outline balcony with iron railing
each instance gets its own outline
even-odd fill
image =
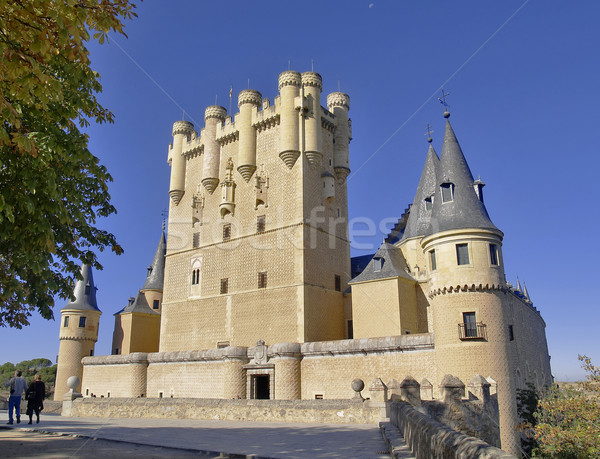
[[[487,341],[487,335],[486,324],[480,322],[472,323],[458,323],[459,340],[478,340]]]

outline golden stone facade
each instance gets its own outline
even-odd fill
[[[327,95],[327,108],[321,106],[321,77],[317,73],[286,71],[279,76],[279,95],[271,102],[255,90],[243,90],[238,97],[239,112],[231,118],[223,107],[211,106],[205,110],[205,127],[198,132],[190,122],[178,121],[173,126],[173,141],[167,152],[171,168],[169,221],[164,262],[164,290],[142,290],[149,304],[159,299],[160,334],[149,343],[136,336],[135,315],[148,311],[132,307],[132,318],[120,317],[122,329],[115,342],[136,342],[145,349],[120,344],[120,355],[83,358],[82,393],[116,397],[323,399],[351,399],[351,381],[360,377],[367,385],[378,377],[387,384],[411,375],[422,384],[422,393],[441,398],[438,385],[448,373],[466,382],[479,373],[490,381],[498,400],[502,445],[507,451],[517,452],[516,389],[531,381],[539,387],[552,381],[543,320],[527,295],[506,282],[501,249],[503,234],[487,218],[480,181],[473,181],[448,120],[441,158],[431,148],[411,212],[403,217],[394,237],[390,236],[358,276],[352,276],[348,227],[347,176],[350,170],[349,143],[352,137],[349,96],[339,92]]]

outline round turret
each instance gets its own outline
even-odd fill
[[[171,162],[171,176],[169,194],[174,204],[178,205],[185,192],[185,179],[186,161],[182,154],[184,141],[188,141],[194,130],[194,125],[187,121],[178,121],[173,124],[173,138],[172,150],[170,154]]]
[[[262,97],[261,93],[255,90],[248,89],[240,92],[238,98],[238,104],[240,111],[238,118],[236,120],[236,126],[239,131],[239,138],[238,159],[239,165],[237,169],[240,174],[247,183],[256,169],[256,129],[252,124],[253,114],[262,103]]]
[[[336,127],[334,138],[335,142],[334,147],[334,171],[339,183],[344,181],[350,172],[349,163],[349,154],[350,126],[348,115],[348,111],[350,107],[350,99],[347,94],[340,92],[335,92],[327,95],[327,103],[329,111],[334,114]]]
[[[295,71],[288,70],[279,75],[278,87],[280,92],[280,98],[281,102],[280,109],[280,151],[279,156],[290,170],[293,167],[300,155],[299,142],[299,130],[300,122],[295,103],[300,93],[300,89],[302,82],[301,74]]]
[[[304,124],[305,154],[311,167],[316,168],[320,165],[322,157],[322,143],[321,104],[320,100],[322,85],[322,78],[317,72],[304,72],[301,76],[303,89],[306,102],[306,110],[304,114]]]
[[[225,120],[227,112],[223,106],[213,105],[206,108],[205,113],[205,127],[203,135],[204,149],[203,171],[201,183],[210,194],[214,192],[219,182],[220,146],[216,139],[217,129],[217,125]]]
[[[194,125],[190,122],[182,120],[180,121],[176,121],[173,125],[172,135],[175,136],[179,134],[187,135],[191,135],[194,130]]]

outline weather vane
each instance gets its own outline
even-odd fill
[[[444,88],[441,89],[442,95],[442,96],[438,98],[438,99],[445,109],[444,114],[444,118],[448,118],[450,114],[448,110],[449,105],[446,100],[447,96],[451,95],[450,94],[449,92],[445,92]]]
[[[162,224],[162,228],[164,232],[166,228],[166,219],[168,215],[168,211],[167,209],[163,209],[161,212],[161,215],[163,219]]]
[[[428,136],[427,141],[430,143],[432,143],[432,139],[431,134],[434,132],[431,127],[429,123],[428,122],[426,128],[426,132],[424,135]]]

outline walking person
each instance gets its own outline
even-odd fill
[[[27,410],[26,412],[29,417],[29,423],[27,424],[32,424],[32,419],[34,411],[36,415],[36,423],[39,423],[40,419],[39,417],[40,413],[43,409],[43,401],[45,397],[45,385],[41,378],[40,374],[36,374],[34,378],[26,392],[26,400],[28,401]]]
[[[6,424],[13,424],[13,408],[15,411],[17,424],[20,423],[20,411],[21,397],[23,393],[27,390],[27,383],[25,379],[21,376],[22,372],[19,370],[15,372],[14,377],[9,380],[10,381],[4,383],[4,387],[10,387],[9,408],[9,422]]]

